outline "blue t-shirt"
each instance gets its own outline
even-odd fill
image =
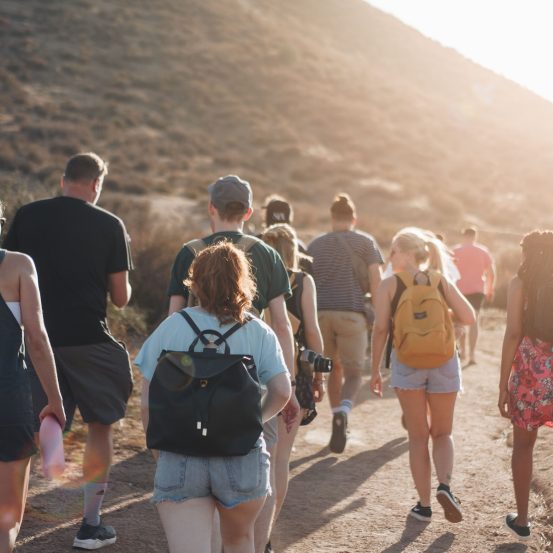
[[[259,319],[253,318],[229,337],[227,341],[231,354],[243,354],[252,356],[256,366],[260,383],[264,385],[279,374],[288,372],[278,340],[275,334],[268,325]],[[163,321],[144,343],[134,362],[139,367],[143,377],[149,381],[152,379],[158,359],[162,350],[186,351],[196,336],[193,330],[179,313],[174,313]],[[217,330],[223,334],[236,323],[221,325],[216,316],[208,313],[199,307],[185,309],[200,330]],[[201,351],[202,345],[200,341],[195,350]],[[219,351],[223,351],[222,346]]]
[[[365,313],[364,296],[361,287],[354,273],[351,255],[339,239],[339,234],[346,240],[359,257],[367,262],[367,271],[370,264],[383,264],[383,259],[377,243],[373,237],[363,232],[357,231],[336,231],[319,236],[309,245],[308,252],[313,258],[313,274],[316,286],[318,310],[349,311]]]

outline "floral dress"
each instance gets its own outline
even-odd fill
[[[551,425],[553,421],[553,344],[525,336],[520,343],[513,362],[509,384],[511,419],[516,426],[529,431],[535,430],[545,424]]]

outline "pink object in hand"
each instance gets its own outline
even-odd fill
[[[65,462],[63,444],[63,436],[61,427],[55,416],[49,415],[42,420],[40,427],[39,437],[43,471],[44,475],[49,478],[55,478],[61,476],[65,468]]]

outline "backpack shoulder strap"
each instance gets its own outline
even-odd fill
[[[414,280],[410,273],[406,271],[403,271],[395,274],[399,290],[400,284],[402,289],[401,293],[406,289],[414,285]]]
[[[214,342],[217,346],[221,345],[224,342],[226,342],[227,338],[231,336],[233,334],[238,330],[247,324],[253,317],[246,315],[246,321],[247,322],[243,323],[238,322],[234,325],[226,332],[219,338]]]
[[[184,245],[193,255],[193,257],[196,257],[201,251],[207,247],[207,246],[206,242],[202,239],[195,239],[188,242]]]
[[[394,317],[402,294],[407,288],[406,282],[400,278],[399,274],[395,274],[396,282],[396,291],[392,299],[391,304],[391,314],[392,318]]]
[[[294,278],[294,288],[296,291],[295,298],[295,302],[297,311],[300,315],[300,320],[303,325],[303,314],[301,304],[304,286],[304,281],[305,273],[300,271],[296,272],[298,273],[294,273],[295,277]]]
[[[435,288],[442,288],[442,294],[443,292],[443,288],[441,285],[442,277],[441,273],[440,273],[436,271],[428,271],[427,273],[430,283],[431,286]]]
[[[241,236],[237,243],[235,245],[246,253],[247,253],[258,243],[262,241],[254,236],[244,234],[246,235]]]
[[[203,333],[196,324],[187,312],[184,309],[178,312],[186,321],[192,329],[196,335],[202,342],[204,345],[208,345],[209,341],[205,337]]]

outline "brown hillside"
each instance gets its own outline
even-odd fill
[[[553,200],[549,179],[553,171],[553,105],[434,42],[360,0],[136,0],[127,4],[102,0],[3,1],[0,7],[0,169],[12,184],[22,175],[55,184],[65,158],[77,150],[92,149],[111,160],[110,188],[131,193],[168,192],[195,198],[216,175],[238,171],[263,192],[278,190],[294,199],[307,217],[298,226],[323,224],[329,199],[338,188],[348,190],[360,203],[362,224],[382,238],[406,222],[453,229],[467,219],[498,230],[520,230],[552,222],[541,206]],[[315,201],[325,207],[308,213],[305,207]]]

